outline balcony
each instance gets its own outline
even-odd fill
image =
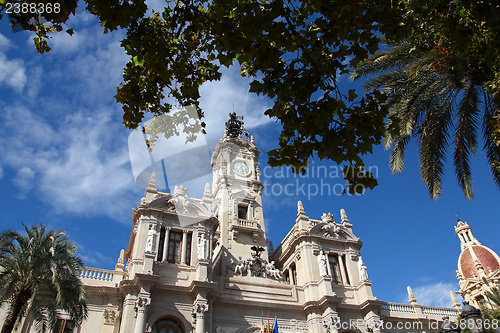
[[[232,232],[233,239],[236,240],[240,232],[241,233],[247,233],[252,234],[253,239],[254,243],[256,243],[258,239],[259,234],[262,233],[262,232],[259,225],[257,221],[238,218],[234,219],[230,229]]]

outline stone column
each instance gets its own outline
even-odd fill
[[[339,318],[338,315],[337,316],[333,316],[323,320],[323,329],[324,327],[326,333],[338,333],[338,327],[339,329],[341,323]]]
[[[183,232],[182,242],[181,257],[181,264],[186,264],[187,243],[187,232],[185,229]]]
[[[134,299],[136,298],[131,295],[132,294],[127,294],[125,297],[123,304],[123,312],[121,317],[120,332],[121,333],[127,333],[128,329],[133,322],[134,316],[134,309],[135,303]]]
[[[331,272],[331,268],[329,254],[327,251],[325,254],[326,258],[327,268],[327,272],[332,278],[333,280],[333,272]]]
[[[197,262],[198,262],[197,249],[198,230],[195,229],[193,233],[192,232],[191,245],[191,266],[196,266]]]
[[[165,230],[165,234],[163,250],[163,256],[162,261],[167,261],[168,250],[169,238],[170,228],[167,227]]]
[[[143,333],[145,332],[145,328],[146,318],[147,308],[149,305],[151,301],[150,297],[140,296],[139,297],[136,303],[137,314],[135,327],[134,332],[135,333]]]
[[[206,326],[205,319],[206,315],[205,315],[209,307],[205,300],[204,302],[198,302],[194,307],[193,312],[193,316],[194,316],[196,320],[195,325],[195,333],[206,333]]]
[[[373,314],[373,311],[370,311],[365,318],[366,327],[372,331],[374,333],[381,333],[381,329],[383,324],[383,321],[381,321],[379,316]]]

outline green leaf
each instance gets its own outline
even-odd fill
[[[348,92],[348,98],[349,102],[353,102],[358,96],[355,92],[355,90],[354,89],[350,89]]]

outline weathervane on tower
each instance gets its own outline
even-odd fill
[[[235,111],[231,113],[229,113],[229,119],[225,124],[227,133],[230,137],[235,138],[239,137],[240,135],[248,138],[250,136],[249,135],[248,131],[244,128],[243,123],[243,116],[237,116]]]

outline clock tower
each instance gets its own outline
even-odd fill
[[[227,252],[229,261],[233,263],[241,257],[248,258],[251,254],[251,248],[255,246],[264,248],[263,257],[267,259],[266,239],[261,196],[263,185],[260,179],[260,171],[258,165],[258,157],[260,153],[253,139],[243,127],[243,117],[239,117],[232,113],[229,120],[226,124],[226,128],[224,136],[217,144],[211,160],[213,171],[212,196],[217,206],[217,216],[219,224],[215,233],[215,238],[218,242],[216,246],[222,246]]]

